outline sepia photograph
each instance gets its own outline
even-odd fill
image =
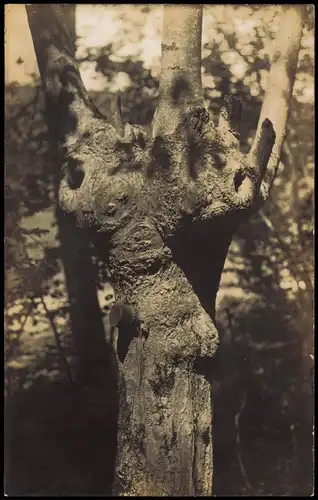
[[[4,244],[4,496],[95,496],[182,496],[312,496],[314,492],[314,83],[315,8],[313,4],[4,4],[5,115]]]

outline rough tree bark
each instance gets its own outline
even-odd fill
[[[210,495],[212,490],[212,449],[210,383],[210,366],[218,347],[218,334],[215,325],[215,299],[224,262],[233,234],[242,220],[250,215],[267,199],[276,174],[282,145],[300,44],[304,6],[287,6],[283,14],[269,79],[269,89],[264,101],[259,124],[250,154],[244,156],[239,149],[240,102],[230,98],[220,115],[219,127],[215,127],[204,105],[201,81],[201,41],[202,5],[165,5],[159,104],[152,126],[152,137],[147,137],[139,127],[121,123],[119,100],[108,120],[96,110],[85,91],[70,43],[65,19],[59,6],[46,6],[51,12],[37,24],[42,9],[34,5],[28,7],[31,30],[45,90],[56,105],[64,147],[64,162],[60,187],[60,204],[65,211],[74,215],[79,226],[88,226],[103,234],[117,301],[111,312],[111,323],[118,333],[115,344],[119,375],[118,385],[120,405],[116,475],[114,493],[138,495]]]

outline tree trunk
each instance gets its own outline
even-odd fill
[[[134,264],[143,269],[143,273],[131,273],[131,279],[138,285],[130,289],[120,280],[116,281],[117,300],[132,305],[139,316],[128,326],[119,322],[117,348],[119,367],[119,382],[120,408],[116,494],[126,491],[130,494],[151,495],[204,495],[211,492],[212,470],[211,404],[209,382],[205,379],[198,360],[209,360],[217,349],[217,331],[210,317],[204,309],[182,270],[173,262],[171,254],[153,230],[153,242],[157,238],[159,248],[155,258],[151,257],[147,248],[140,249],[138,261],[134,258]],[[112,269],[118,277],[118,270],[127,260],[128,251],[133,256],[135,244],[129,249],[112,254]],[[141,240],[146,241],[146,233]],[[134,227],[135,235],[138,229]]]
[[[215,325],[215,299],[224,262],[232,236],[241,221],[255,211],[267,198],[277,169],[273,169],[269,181],[265,175],[268,165],[278,161],[287,117],[287,109],[296,68],[301,32],[301,7],[289,7],[283,17],[281,31],[292,15],[294,22],[293,38],[285,41],[282,52],[275,53],[274,73],[280,64],[285,78],[275,83],[276,91],[269,94],[251,152],[247,157],[240,152],[238,137],[240,104],[230,99],[221,114],[219,126],[215,128],[202,99],[201,70],[201,39],[202,5],[166,5],[164,9],[164,22],[159,106],[153,122],[151,138],[147,137],[140,128],[122,123],[118,107],[111,124],[92,106],[84,89],[74,56],[67,41],[67,31],[58,6],[51,6],[51,18],[41,39],[35,26],[31,28],[46,91],[53,100],[63,100],[65,164],[60,189],[60,204],[65,211],[74,214],[78,225],[93,227],[104,236],[104,247],[116,293],[116,303],[110,312],[110,321],[116,334],[114,345],[117,355],[120,408],[115,493],[129,495],[212,495],[212,415],[210,395],[211,366],[218,344],[218,334]],[[266,112],[269,101],[276,109],[281,107],[283,119],[277,123]],[[60,18],[58,31],[54,20]],[[39,15],[32,6],[34,18]]]
[[[74,347],[76,355],[76,380],[82,385],[97,385],[104,384],[107,379],[109,360],[109,350],[106,345],[103,322],[100,308],[98,303],[96,286],[97,276],[97,271],[91,260],[91,236],[77,228],[73,217],[63,212],[57,202],[56,215],[60,244],[61,258],[65,273],[66,285],[70,306],[70,320]],[[61,147],[62,139],[58,132],[60,128],[59,115],[56,109],[56,103],[50,99],[50,95],[46,94],[46,114],[49,127],[50,149],[53,160],[56,165],[56,174],[57,196],[60,179],[60,168],[63,163],[63,157],[61,153]],[[76,42],[75,15],[76,6],[70,4],[61,6],[64,12],[64,19],[70,35],[70,46],[75,53]],[[40,6],[44,22],[50,14],[46,6]]]
[[[77,382],[83,385],[89,385],[95,387],[107,384],[109,372],[110,346],[107,346],[101,312],[98,301],[96,285],[97,277],[97,271],[92,262],[89,235],[75,225],[73,217],[64,213],[57,206],[56,215],[60,244],[61,258],[64,269],[66,284],[70,307],[70,318],[73,343],[76,355],[76,362],[75,369]]]

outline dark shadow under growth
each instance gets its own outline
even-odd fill
[[[289,346],[281,350],[259,350],[248,344],[243,335],[241,339],[235,338],[227,345],[221,345],[218,380],[212,381],[214,469],[214,495],[293,495],[308,496],[313,492],[312,414],[308,409],[310,405],[310,395],[301,393],[300,389],[302,380],[300,342],[291,341]],[[270,331],[276,333],[278,342],[284,342],[283,337],[291,339],[295,335],[283,325],[282,315],[277,311],[266,310],[266,323],[263,312],[254,307],[245,313],[244,323],[253,334],[255,342],[263,342]],[[241,335],[240,329],[241,311],[235,310],[238,304],[232,303],[230,308],[235,318],[237,337]]]
[[[117,442],[117,426],[118,408],[116,386],[111,379],[100,387],[82,387],[65,379],[52,381],[46,376],[37,378],[28,390],[21,388],[6,399],[4,419],[5,425],[5,491],[8,496],[104,496],[111,495],[114,472]]]

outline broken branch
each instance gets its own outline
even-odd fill
[[[249,164],[252,170],[255,180],[256,193],[258,190],[265,173],[270,157],[272,153],[275,142],[276,135],[271,121],[266,118],[262,124],[260,134],[256,137],[254,141],[253,148],[249,155]]]

